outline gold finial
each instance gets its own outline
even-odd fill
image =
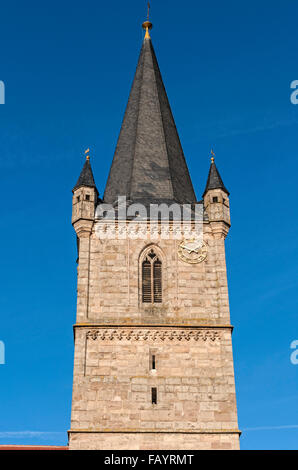
[[[142,25],[143,29],[146,30],[145,37],[145,39],[150,39],[150,37],[149,30],[152,29],[153,25],[152,24],[149,20],[150,8],[150,4],[148,0],[147,11],[147,19]]]
[[[89,155],[90,149],[88,148],[89,149],[85,150],[86,160],[89,161],[90,160],[90,156]]]
[[[214,160],[215,154],[211,148],[211,155],[212,155],[211,159],[211,163],[214,163]]]

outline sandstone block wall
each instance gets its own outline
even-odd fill
[[[101,450],[186,450],[239,450],[239,439],[238,434],[227,433],[223,434],[174,433],[73,433],[70,442],[70,450],[92,450],[96,449]]]
[[[214,238],[207,225],[205,232],[204,239],[208,247],[207,259],[203,262],[198,264],[189,264],[182,261],[178,256],[178,247],[182,240],[171,239],[167,240],[159,239],[153,242],[142,240],[99,240],[94,229],[90,237],[81,238],[78,274],[78,293],[77,322],[98,322],[106,324],[146,324],[152,323],[202,325],[225,325],[230,323],[224,242],[224,238]],[[141,290],[140,261],[144,250],[150,245],[158,247],[163,263],[163,304],[151,306],[142,304],[140,294]]]
[[[208,247],[207,260],[198,264],[187,264],[178,257],[178,247],[181,240],[170,239],[144,240],[119,239],[113,240],[102,240],[97,237],[95,227],[88,226],[85,231],[80,229],[80,246],[78,276],[77,322],[75,328],[75,357],[72,411],[70,436],[70,448],[119,449],[238,449],[239,443],[226,268],[224,238],[217,225],[215,232],[210,223],[204,227],[204,240]],[[150,246],[156,247],[162,262],[163,304],[146,305],[141,302],[141,265],[143,252]],[[157,403],[152,405],[152,387],[157,389]],[[156,370],[152,369],[152,353],[156,359]]]

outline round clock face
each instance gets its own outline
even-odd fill
[[[193,264],[202,262],[206,259],[207,255],[207,246],[204,242],[194,239],[189,240],[185,240],[180,243],[178,250],[178,254],[181,260],[185,262]]]

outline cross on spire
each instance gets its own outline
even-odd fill
[[[150,37],[149,30],[152,29],[152,25],[153,26],[149,19],[150,11],[150,3],[148,0],[147,7],[147,19],[142,25],[143,29],[146,31],[145,38],[146,39],[150,39]]]

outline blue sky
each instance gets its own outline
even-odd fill
[[[0,365],[0,443],[66,444],[70,420],[73,356],[72,325],[75,321],[76,295],[76,237],[71,225],[71,192],[84,162],[83,151],[89,146],[97,187],[102,194],[116,143],[143,36],[140,26],[146,15],[146,1],[113,2],[53,0],[47,3],[13,1],[1,5],[0,26],[0,78],[6,85],[6,104],[0,106],[1,224],[2,255],[0,274],[0,305],[1,317],[0,338],[6,346],[6,365]],[[290,102],[290,83],[298,78],[297,4],[290,0],[214,2],[166,0],[159,2],[152,1],[153,42],[197,195],[201,197],[208,173],[210,149],[214,147],[218,169],[230,193],[232,225],[226,245],[234,353],[239,421],[242,449],[298,449],[297,389],[298,367],[290,363],[291,341],[298,339],[297,318],[297,164],[298,107]]]

